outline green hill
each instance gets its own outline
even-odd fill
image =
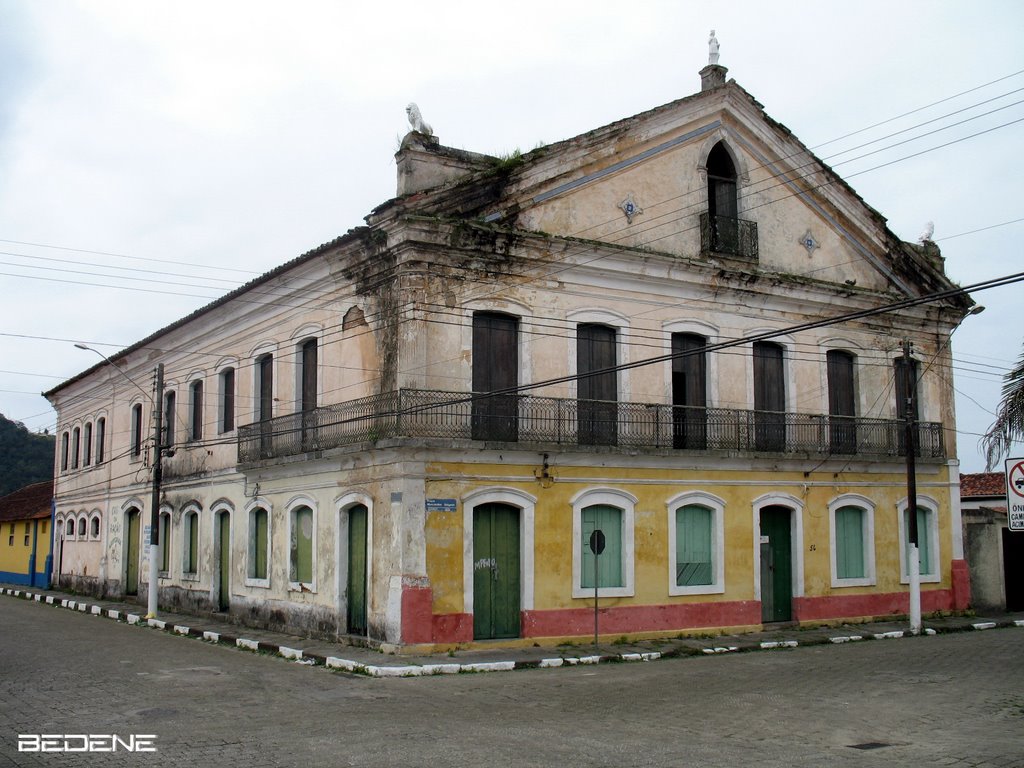
[[[55,437],[51,435],[32,434],[21,423],[12,421],[0,414],[0,496],[4,496],[27,485],[52,478],[54,461]]]

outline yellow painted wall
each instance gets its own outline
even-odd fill
[[[605,598],[606,606],[755,600],[753,501],[767,493],[791,496],[803,503],[802,527],[804,597],[889,593],[907,590],[900,580],[897,504],[906,497],[906,478],[898,462],[886,467],[887,472],[844,472],[837,478],[832,471],[810,474],[761,470],[669,470],[657,468],[593,467],[554,467],[555,481],[544,485],[533,477],[535,465],[440,463],[427,466],[426,498],[461,498],[484,488],[515,488],[536,497],[534,610],[570,608],[581,603],[572,597],[572,497],[581,491],[606,486],[636,495],[634,538],[635,597]],[[700,490],[717,496],[725,501],[725,594],[669,596],[668,499],[682,492]],[[845,494],[858,494],[874,501],[875,586],[832,588],[831,583],[830,521],[829,502]],[[457,511],[428,513],[425,527],[427,568],[434,594],[435,614],[463,612],[463,512],[461,501]],[[918,482],[918,494],[938,502],[940,582],[923,584],[922,589],[949,588],[952,541],[947,467],[932,465]]]
[[[0,579],[4,573],[28,576],[29,559],[33,549],[33,540],[35,540],[36,554],[35,569],[37,573],[42,573],[45,568],[46,559],[50,552],[51,533],[49,518],[39,520],[28,520],[6,521],[0,524]]]

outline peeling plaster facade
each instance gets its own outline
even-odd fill
[[[598,576],[601,634],[643,636],[722,628],[750,629],[769,621],[817,622],[906,613],[907,590],[901,545],[907,480],[898,429],[894,362],[908,337],[919,362],[918,415],[927,444],[918,461],[918,489],[931,561],[921,597],[924,611],[966,608],[968,591],[960,523],[949,335],[973,304],[964,294],[816,328],[793,327],[951,289],[936,246],[901,243],[872,209],[722,70],[693,96],[506,161],[442,146],[434,138],[410,132],[397,155],[399,195],[367,215],[367,225],[320,246],[51,390],[62,434],[104,421],[103,460],[66,468],[57,448],[57,548],[65,520],[95,513],[101,522],[95,541],[65,542],[60,583],[103,594],[146,594],[153,403],[130,380],[147,385],[158,361],[175,396],[173,456],[164,457],[162,509],[167,521],[158,597],[166,608],[225,612],[239,622],[393,647],[444,647],[492,638],[511,643],[592,635],[594,628],[587,531],[602,519],[614,568]],[[706,345],[700,403],[681,402],[685,379],[666,356],[698,337]],[[486,321],[516,330],[496,373],[473,363],[487,348]],[[851,412],[837,415],[828,352],[850,359]],[[757,409],[764,375],[753,349],[771,333],[773,391],[782,407]],[[838,555],[846,533],[836,530],[852,506],[862,541],[855,555]],[[577,379],[582,370],[603,370],[587,339],[608,339],[615,372]],[[473,398],[509,374],[516,394]],[[591,377],[610,387],[599,397],[589,397]],[[838,443],[838,424],[855,424]]]

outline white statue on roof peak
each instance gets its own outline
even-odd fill
[[[922,232],[918,239],[919,244],[924,244],[929,242],[933,242],[934,230],[935,225],[932,221],[927,221]]]
[[[430,125],[425,122],[418,107],[414,102],[410,102],[406,108],[406,112],[411,127],[413,131],[429,136],[433,136],[433,131]]]
[[[719,43],[715,34],[715,30],[711,29],[710,35],[708,43],[709,49],[709,58],[708,65],[718,65],[719,59]]]

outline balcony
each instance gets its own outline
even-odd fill
[[[422,438],[544,445],[613,446],[624,449],[668,449],[680,451],[812,456],[822,458],[835,455],[879,459],[894,458],[905,454],[904,424],[890,420],[678,406],[645,403],[593,401],[521,395],[479,395],[429,390],[403,389],[243,426],[238,431],[238,461],[243,464],[387,439]],[[942,424],[918,423],[918,455],[926,460],[945,457]]]
[[[754,261],[758,260],[758,239],[757,224],[753,222],[721,216],[711,216],[708,212],[700,213],[701,247],[701,254],[706,257],[713,254],[723,254]]]

